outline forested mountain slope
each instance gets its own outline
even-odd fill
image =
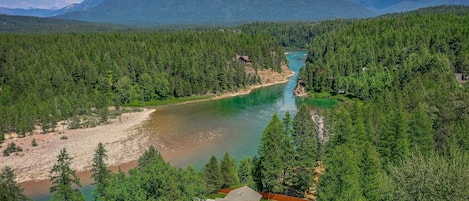
[[[300,81],[312,96],[331,96],[348,97],[342,104],[327,115],[329,127],[329,141],[324,144],[324,164],[326,171],[319,184],[318,193],[320,200],[424,200],[428,199],[443,200],[465,200],[468,196],[468,185],[469,127],[469,88],[463,81],[458,82],[455,77],[455,73],[469,74],[469,19],[469,9],[465,7],[438,7],[421,11],[371,19],[359,20],[348,26],[341,27],[314,39],[310,48],[306,67],[299,73]]]
[[[433,6],[448,5],[469,5],[469,2],[464,0],[350,0],[372,10],[379,14],[382,14],[394,12],[400,12],[409,11],[425,7]]]
[[[281,62],[286,62],[283,51],[274,38],[267,35],[250,35],[238,33],[218,32],[175,32],[170,34],[154,33],[49,34],[45,35],[33,34],[0,34],[0,132],[16,132],[23,134],[33,129],[35,124],[39,124],[47,131],[60,119],[65,119],[77,115],[90,113],[93,108],[103,115],[107,115],[107,106],[114,105],[138,104],[144,102],[211,93],[220,93],[242,89],[259,82],[258,75],[245,73],[244,63],[236,58],[236,54],[248,56],[254,69],[273,69],[280,72]]]
[[[291,1],[275,0],[258,0],[254,1],[242,0],[237,1],[225,0],[214,1],[204,0],[199,1],[181,0],[174,1],[162,0],[153,1],[137,0],[105,0],[94,8],[85,11],[69,13],[57,16],[58,18],[100,22],[108,22],[125,24],[140,25],[177,24],[228,24],[257,21],[287,21],[310,20],[319,20],[337,18],[347,18],[370,17],[373,13],[361,6],[349,1],[343,0],[330,1],[310,0]]]
[[[67,20],[48,18],[31,17],[21,16],[0,15],[0,33],[4,32],[15,33],[56,33],[61,32],[70,33],[101,32],[121,31],[130,30],[137,30],[134,27],[106,24],[86,22],[71,20]]]

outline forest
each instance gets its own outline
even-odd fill
[[[318,200],[465,200],[469,197],[468,184],[469,135],[468,131],[469,119],[468,113],[469,97],[467,82],[463,79],[457,80],[455,75],[460,72],[463,78],[469,74],[469,25],[465,22],[469,20],[469,9],[465,7],[438,7],[411,12],[355,21],[349,25],[324,34],[314,39],[311,44],[305,67],[300,73],[300,81],[312,97],[330,97],[342,100],[339,107],[326,113],[328,129],[328,140],[321,144],[322,160],[326,169],[318,187]]]
[[[263,132],[257,156],[244,158],[237,163],[227,152],[220,161],[214,156],[199,171],[192,167],[176,168],[165,161],[154,147],[150,147],[139,159],[137,167],[128,173],[110,173],[106,164],[106,150],[100,143],[93,158],[92,176],[96,186],[93,194],[96,200],[191,200],[195,197],[212,197],[221,188],[247,185],[259,191],[302,197],[312,195],[317,200],[469,200],[469,90],[466,78],[469,74],[469,18],[469,8],[460,6],[444,6],[424,9],[417,11],[349,21],[329,21],[314,23],[299,23],[298,29],[287,23],[257,23],[245,25],[244,34],[213,31],[203,32],[85,34],[19,35],[1,34],[0,71],[1,128],[3,132],[27,132],[35,121],[46,126],[51,122],[115,105],[119,106],[144,103],[149,101],[236,90],[257,82],[256,77],[246,77],[240,62],[235,59],[236,54],[249,55],[257,68],[277,67],[284,57],[272,57],[271,52],[283,53],[280,45],[287,47],[307,47],[309,51],[305,67],[300,70],[298,84],[307,90],[309,98],[317,97],[335,99],[340,103],[331,109],[318,111],[326,120],[325,138],[318,137],[309,106],[301,104],[295,116],[274,114]],[[71,187],[80,183],[69,166],[72,161],[64,148],[57,158],[57,163],[51,171],[53,200],[84,200],[83,196]],[[0,173],[0,194],[16,200],[24,200],[21,190],[14,182],[14,171],[6,166]],[[325,167],[323,174],[318,178],[315,171],[319,167]]]
[[[99,114],[105,121],[108,115],[108,106],[139,106],[156,101],[237,91],[259,82],[257,75],[245,73],[243,62],[236,59],[236,55],[248,55],[255,70],[269,68],[280,72],[280,62],[286,62],[283,50],[272,36],[264,34],[248,34],[214,31],[196,32],[192,30],[167,33],[141,32],[120,33],[20,34],[0,34],[0,133],[16,132],[23,135],[31,131],[37,123],[45,132],[54,127],[57,121],[92,113]]]

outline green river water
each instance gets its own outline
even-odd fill
[[[150,119],[145,126],[147,134],[155,147],[159,148],[165,158],[175,166],[184,167],[190,164],[198,168],[207,162],[212,155],[216,155],[220,159],[225,152],[229,152],[233,157],[239,160],[246,156],[256,155],[262,132],[274,113],[278,113],[282,117],[288,110],[292,115],[296,113],[297,102],[292,93],[296,83],[296,76],[306,57],[306,51],[290,51],[287,55],[289,66],[295,74],[288,83],[258,89],[247,95],[218,100],[187,104],[168,106],[159,108],[152,114]],[[50,200],[50,195],[46,192],[35,192],[28,195],[35,200]],[[91,200],[92,186],[88,185],[81,189],[86,196],[87,200]]]

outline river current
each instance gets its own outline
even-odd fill
[[[145,125],[146,133],[150,138],[151,143],[160,149],[166,159],[172,164],[179,167],[185,167],[190,164],[198,168],[205,164],[213,154],[220,160],[225,152],[229,152],[231,156],[240,161],[244,156],[256,156],[262,132],[274,113],[278,113],[282,117],[287,111],[294,115],[297,109],[297,102],[293,94],[296,83],[296,77],[300,68],[304,63],[307,51],[291,51],[286,54],[290,69],[296,73],[287,83],[257,89],[247,95],[240,96],[218,100],[187,104],[168,106],[159,108],[152,114],[150,119]],[[26,192],[36,192],[32,194],[28,194],[32,199],[41,201],[50,199],[50,195],[43,192],[25,189]],[[91,200],[92,186],[87,185],[80,190],[86,195],[87,200]],[[90,178],[79,178],[84,181]]]

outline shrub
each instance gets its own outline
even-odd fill
[[[19,146],[15,146],[17,145],[13,142],[11,142],[8,146],[3,152],[4,157],[5,156],[9,156],[12,153],[17,152],[21,152],[23,151],[21,147]]]
[[[60,139],[62,140],[65,140],[69,138],[65,135],[64,135],[63,136],[62,135]]]
[[[35,147],[39,145],[37,144],[36,139],[33,138],[31,143],[33,147]]]

